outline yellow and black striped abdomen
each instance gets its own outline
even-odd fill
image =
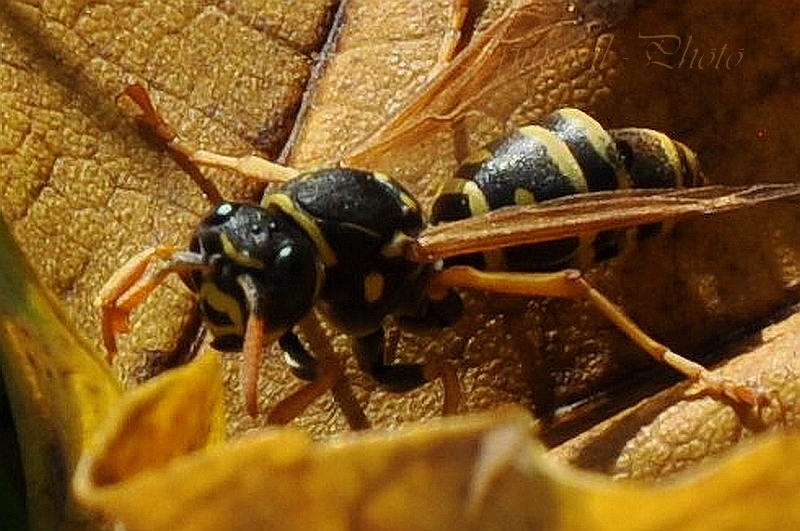
[[[695,156],[686,146],[657,131],[633,128],[608,131],[588,115],[576,109],[562,109],[548,116],[538,125],[526,126],[488,145],[463,163],[433,206],[431,223],[452,221],[481,214],[506,206],[533,204],[569,195],[597,191],[632,188],[669,188],[701,185],[701,179]],[[601,234],[524,246],[459,258],[459,262],[490,269],[544,271],[585,264],[595,259],[609,258],[618,254],[630,238],[628,233],[610,231]]]

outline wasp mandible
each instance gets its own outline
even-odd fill
[[[441,378],[445,387],[445,412],[453,412],[458,400],[458,384],[451,366],[438,362],[396,364],[385,358],[383,321],[388,316],[444,327],[460,317],[458,289],[465,288],[522,296],[584,298],[655,359],[670,366],[714,392],[754,406],[768,399],[761,389],[738,381],[724,380],[648,336],[624,312],[585,280],[576,266],[616,255],[631,237],[630,227],[720,212],[799,195],[800,189],[794,184],[739,187],[705,186],[693,151],[661,133],[646,129],[606,130],[586,114],[573,108],[556,111],[540,124],[525,127],[490,144],[461,165],[449,186],[435,201],[427,223],[418,203],[399,183],[386,176],[357,168],[329,167],[303,173],[254,156],[230,157],[197,149],[177,135],[156,110],[143,86],[131,85],[124,92],[143,110],[139,120],[153,130],[175,155],[193,164],[229,169],[278,186],[268,191],[259,205],[224,201],[212,183],[200,178],[198,184],[215,204],[196,228],[187,250],[165,247],[147,249],[127,262],[108,282],[98,297],[103,313],[103,337],[110,356],[116,351],[116,335],[128,331],[127,315],[170,274],[178,272],[197,297],[215,349],[243,352],[245,397],[249,414],[258,414],[258,370],[264,348],[277,340],[294,374],[310,383],[272,409],[270,422],[286,423],[341,376],[306,348],[292,329],[314,307],[353,339],[359,366],[388,390],[402,392]]]

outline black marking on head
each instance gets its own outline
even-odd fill
[[[276,209],[270,210],[259,206],[239,203],[223,203],[207,214],[193,236],[190,247],[203,255],[210,267],[206,270],[194,272],[187,283],[201,298],[201,307],[210,330],[219,338],[240,336],[244,331],[244,324],[249,310],[267,317],[269,335],[281,333],[295,324],[311,307],[317,294],[322,271],[316,248],[305,232],[288,216]],[[253,288],[247,297],[241,286],[242,278],[250,278]],[[228,345],[237,343],[229,339],[220,339],[218,343]]]

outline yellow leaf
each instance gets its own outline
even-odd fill
[[[76,491],[85,497],[92,499],[91,487],[111,485],[149,469],[159,470],[176,457],[193,452],[220,441],[225,434],[220,366],[216,354],[208,352],[187,365],[153,379],[132,393],[128,393],[114,409],[83,458],[83,465],[76,474]],[[114,489],[105,492],[106,497],[119,495]],[[118,503],[130,502],[125,495]]]
[[[85,503],[124,523],[129,530],[194,531],[224,529],[338,530],[353,529],[555,529],[640,530],[737,529],[745,523],[749,529],[791,528],[800,524],[800,469],[786,465],[800,457],[800,436],[772,437],[672,484],[654,485],[615,482],[604,476],[577,471],[553,460],[533,437],[531,417],[516,408],[489,414],[435,421],[390,432],[346,436],[334,443],[312,443],[306,434],[293,430],[273,430],[190,453],[174,455],[172,461],[141,462],[110,478],[103,471],[120,463],[112,445],[86,457],[75,480]],[[126,412],[101,437],[114,441],[119,433],[137,439],[144,435],[156,442],[167,445],[177,427],[151,418],[151,413],[163,414],[150,398],[126,400]],[[174,415],[192,406],[188,402],[173,402]],[[133,394],[141,397],[156,386],[144,386]],[[169,384],[182,387],[187,381],[175,377]]]
[[[68,529],[83,525],[86,515],[74,506],[69,485],[71,474],[89,438],[120,393],[119,385],[105,362],[76,331],[57,303],[41,285],[13,241],[4,222],[0,223],[0,366],[11,404],[25,472],[29,521],[32,529]]]

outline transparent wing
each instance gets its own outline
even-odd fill
[[[714,214],[800,196],[800,184],[763,184],[739,187],[713,186],[686,189],[630,190],[590,193],[565,197],[535,205],[505,207],[483,215],[429,227],[419,236],[409,252],[411,259],[423,262],[512,246],[536,243],[615,229],[623,229],[645,224],[672,221],[694,216]]]
[[[439,182],[448,176],[457,161],[476,148],[521,122],[527,122],[562,105],[585,106],[594,97],[594,89],[604,86],[601,59],[606,50],[598,44],[598,39],[621,21],[630,10],[630,0],[604,1],[517,1],[485,31],[477,36],[426,88],[412,103],[394,116],[343,161],[346,165],[380,170],[402,180],[424,202],[429,201],[438,191]]]

